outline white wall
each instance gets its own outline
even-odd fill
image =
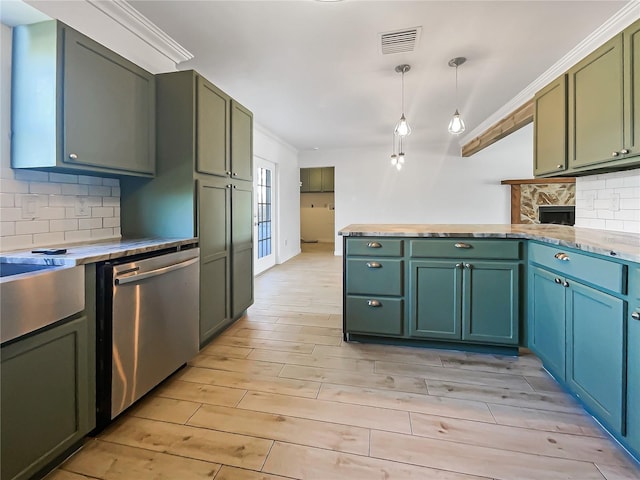
[[[276,263],[283,263],[300,253],[300,206],[298,153],[295,149],[259,125],[254,122],[254,155],[276,164],[276,180],[277,184],[276,209],[277,227],[276,234],[277,238]]]
[[[301,238],[306,241],[311,241],[316,240],[323,243],[333,243],[335,234],[335,224],[334,193],[325,192],[327,193],[300,193],[300,208]]]
[[[640,169],[576,178],[576,226],[634,233],[640,234]]]
[[[471,157],[464,158],[433,149],[422,149],[407,147],[406,167],[398,173],[390,164],[390,151],[377,149],[310,151],[300,153],[300,167],[335,166],[335,194],[336,254],[342,254],[342,240],[337,235],[338,230],[352,223],[472,223],[505,224],[510,222],[510,186],[500,184],[501,179],[531,178],[533,159],[533,130],[530,124]]]

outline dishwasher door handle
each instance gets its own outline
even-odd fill
[[[140,281],[146,279],[161,275],[180,269],[185,268],[198,262],[200,257],[196,257],[181,262],[157,269],[142,273],[136,273],[119,278],[115,278],[114,281],[115,285],[121,285]]]

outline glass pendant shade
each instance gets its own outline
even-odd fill
[[[411,131],[411,129],[403,113],[400,119],[400,120],[397,124],[394,131],[395,135],[403,137],[406,136],[410,135]]]
[[[454,114],[449,123],[448,129],[449,133],[456,135],[463,133],[465,130],[465,124],[457,108]]]

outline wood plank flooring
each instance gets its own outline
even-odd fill
[[[306,245],[302,254],[283,265],[275,267],[256,279],[255,303],[244,316],[200,352],[198,356],[85,446],[49,476],[49,480],[205,480],[360,479],[531,480],[639,480],[640,468],[623,451],[543,369],[539,360],[526,350],[517,358],[452,351],[342,343],[341,291],[342,259],[332,256],[333,246]]]

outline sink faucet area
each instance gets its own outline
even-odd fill
[[[1,262],[0,267],[0,282],[2,293],[0,297],[0,314],[2,318],[0,325],[0,343],[4,343],[66,318],[83,310],[85,305],[84,292],[85,277],[84,266],[65,266]]]

